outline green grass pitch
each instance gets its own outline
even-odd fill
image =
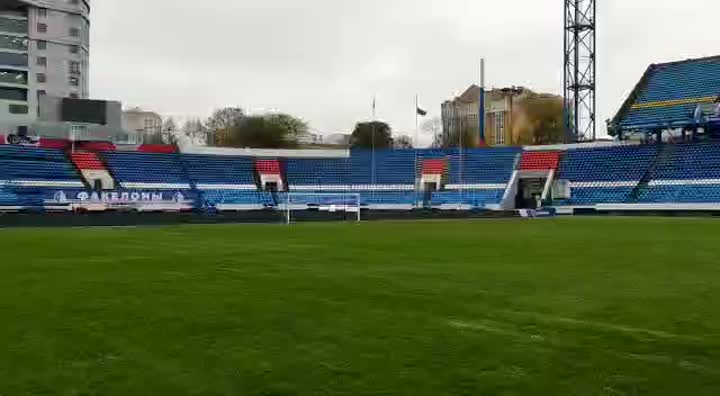
[[[41,395],[489,395],[719,395],[720,386],[720,223],[714,219],[606,218],[546,220],[387,222],[233,226],[181,226],[150,228],[60,229],[0,229],[0,396]]]

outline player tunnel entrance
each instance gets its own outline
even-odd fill
[[[519,166],[517,192],[515,199],[515,207],[518,209],[534,209],[542,207],[549,197],[550,189],[555,177],[556,172],[559,166],[561,153],[556,151],[529,151],[523,153]]]
[[[517,209],[535,209],[542,206],[543,195],[545,187],[548,181],[548,177],[542,178],[531,176],[524,179],[522,175],[518,183],[517,195],[515,201],[515,205]]]

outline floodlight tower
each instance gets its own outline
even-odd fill
[[[565,102],[564,113],[566,140],[569,143],[581,141],[594,141],[596,134],[596,33],[596,0],[564,0],[564,98]]]

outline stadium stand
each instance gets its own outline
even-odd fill
[[[57,192],[65,190],[83,189],[84,185],[74,167],[62,151],[50,149],[9,145],[0,145],[0,205],[6,206],[11,209],[30,208],[44,208],[48,202],[52,202]]]
[[[359,196],[361,206],[371,209],[409,209],[421,207],[444,209],[477,208],[496,210],[509,208],[520,188],[527,192],[527,178],[538,178],[540,185],[556,187],[545,203],[556,207],[591,208],[600,205],[660,205],[705,204],[720,207],[720,142],[652,145],[622,144],[556,146],[545,150],[514,148],[487,148],[464,150],[387,150],[375,152],[352,150],[347,157],[312,158],[307,156],[275,158],[238,155],[163,153],[135,151],[67,151],[20,145],[0,145],[0,205],[3,210],[46,209],[100,202],[102,210],[133,202],[165,210],[208,210],[231,211],[279,209],[290,202],[288,193],[307,197],[291,204],[308,207],[333,200],[332,194]]]
[[[251,157],[207,155],[193,154],[182,154],[181,157],[190,180],[195,186],[203,200],[203,206],[224,210],[240,210],[261,209],[274,204],[272,198],[269,193],[258,190],[255,173],[255,158]]]
[[[557,200],[556,204],[571,206],[589,206],[601,203],[626,203],[640,183],[658,156],[658,145],[623,145],[615,147],[567,150],[563,155],[558,170],[557,179],[567,181],[570,192],[568,199]]]
[[[673,203],[678,204],[693,203],[720,203],[720,143],[700,143],[694,144],[664,145],[657,162],[649,171],[646,186],[638,193],[637,203]]]
[[[433,206],[450,207],[464,205],[478,207],[497,208],[501,202],[522,152],[522,148],[502,148],[484,149],[453,150],[448,154],[449,166],[448,183],[445,187],[445,191],[434,192],[432,198]]]
[[[127,152],[111,152],[107,151],[101,153],[110,170],[122,188],[131,189],[167,190],[184,189],[190,189],[190,183],[183,170],[183,166],[179,154],[162,154]]]
[[[699,105],[715,103],[720,96],[720,57],[713,57],[650,65],[647,70],[609,126],[609,132],[614,135],[640,130],[652,131],[660,129],[693,127],[704,121],[696,118],[696,110]]]

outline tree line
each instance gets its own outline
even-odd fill
[[[160,135],[146,136],[145,143],[177,144],[183,138],[195,144],[205,144],[218,147],[287,149],[298,148],[310,133],[308,124],[301,119],[285,113],[273,113],[257,115],[248,115],[239,107],[227,107],[216,110],[207,120],[195,119],[188,120],[179,127],[173,118],[169,118],[164,121]],[[513,145],[534,145],[560,143],[564,140],[563,109],[562,98],[534,95],[521,100],[517,105],[522,111],[512,114],[512,139],[506,143]],[[350,136],[349,146],[353,148],[376,149],[404,149],[413,147],[413,139],[404,135],[394,135],[391,125],[382,121],[357,122]],[[422,132],[433,136],[432,148],[478,147],[477,128],[444,131],[442,121],[438,118],[432,118],[422,124]]]
[[[239,107],[228,107],[214,111],[212,115],[204,121],[200,119],[191,119],[184,122],[182,126],[178,126],[176,122],[172,117],[164,120],[160,135],[149,136],[145,138],[145,143],[178,144],[181,139],[185,139],[195,144],[206,144],[211,146],[243,148],[296,148],[304,136],[309,135],[309,129],[307,123],[300,119],[287,114],[279,113],[256,115],[248,115]]]
[[[150,144],[177,144],[183,139],[188,140],[194,144],[205,144],[210,146],[236,148],[258,148],[289,149],[298,148],[306,137],[310,134],[308,124],[299,118],[283,113],[274,113],[258,115],[248,115],[239,107],[227,107],[216,110],[207,120],[193,119],[185,121],[180,127],[172,116],[164,120],[160,134],[145,136],[144,142]],[[384,122],[376,121],[357,123],[351,135],[350,146],[354,148],[412,148],[412,142],[408,136],[393,137],[391,126]]]

